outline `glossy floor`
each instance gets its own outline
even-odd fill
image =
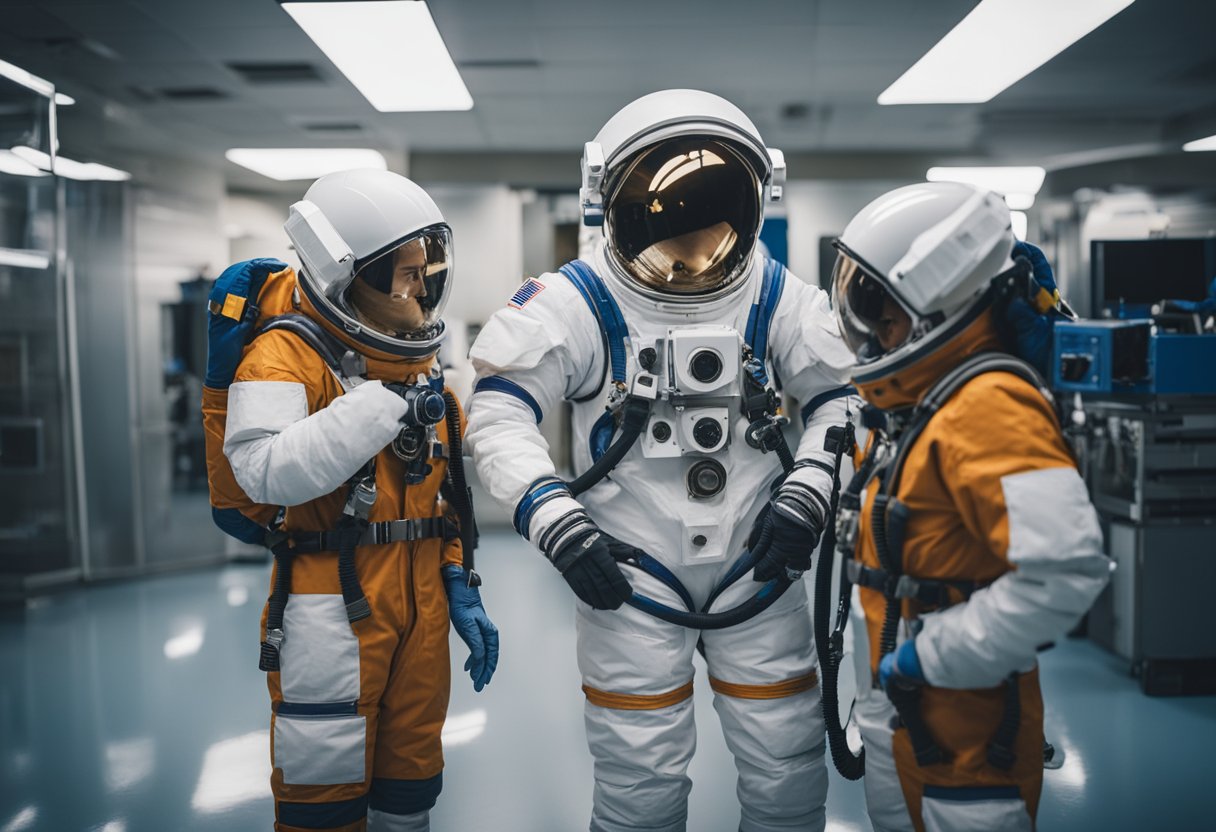
[[[0,622],[0,831],[268,830],[273,814],[268,788],[267,701],[263,675],[256,670],[257,622],[268,579],[266,566],[236,567],[84,589],[43,599]],[[487,606],[503,632],[502,662],[491,687],[475,696],[465,676],[457,677],[446,735],[445,791],[431,819],[435,832],[562,832],[587,828],[592,766],[583,741],[582,700],[573,653],[573,612],[568,590],[553,571],[512,534],[494,532],[482,537]],[[1067,751],[1064,768],[1047,774],[1040,829],[1204,829],[1210,816],[1212,778],[1209,754],[1216,741],[1216,698],[1151,699],[1142,695],[1119,661],[1086,642],[1069,642],[1042,656],[1049,735]],[[733,765],[721,739],[702,667],[695,692],[700,745],[693,764],[689,830],[730,832],[738,822]],[[833,778],[828,804],[829,830],[867,830],[860,785]],[[463,663],[464,646],[454,643],[454,654]]]

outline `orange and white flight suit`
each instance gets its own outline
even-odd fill
[[[442,784],[443,759],[440,736],[450,696],[449,613],[440,567],[463,562],[459,538],[433,537],[357,548],[356,574],[372,610],[371,617],[349,624],[340,587],[336,551],[294,555],[278,672],[267,673],[272,707],[272,782],[278,832],[321,829],[346,832],[367,829],[422,830]],[[229,392],[225,453],[239,485],[254,502],[287,507],[283,529],[290,534],[333,530],[343,513],[349,478],[374,456],[377,494],[368,519],[373,523],[411,518],[443,518],[446,507],[438,495],[448,462],[432,458],[433,471],[418,485],[406,485],[404,462],[389,447],[402,428],[404,399],[382,386],[429,374],[435,359],[413,362],[357,346],[367,360],[366,380],[347,393],[317,353],[294,333],[274,329],[257,337],[246,351]],[[356,344],[312,309],[305,296],[297,308],[355,349]],[[446,422],[436,424],[439,440],[448,445]]]
[[[1096,515],[1049,403],[1033,385],[1009,372],[987,372],[968,382],[940,409],[911,447],[895,495],[909,510],[903,547],[903,573],[914,578],[979,584],[969,598],[951,589],[952,603],[941,609],[904,599],[898,641],[913,636],[926,683],[920,692],[919,712],[933,740],[946,755],[946,762],[918,766],[908,732],[882,688],[862,689],[854,712],[865,744],[865,785],[871,820],[877,830],[1032,830],[1042,785],[1043,709],[1035,651],[1071,628],[1106,584],[1110,571]],[[975,353],[1002,349],[988,310],[967,327],[949,348],[932,352],[891,377],[857,387],[866,401],[886,411],[912,406],[943,375]],[[1006,711],[1006,680],[1016,673],[1020,707],[1012,767],[1003,770],[988,763],[987,749]],[[880,633],[888,601],[878,590],[861,586],[859,592],[867,629],[870,672],[878,678]],[[880,569],[869,510],[882,485],[875,479],[866,487],[855,553],[865,567]]]

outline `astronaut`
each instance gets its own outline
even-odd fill
[[[852,356],[842,341],[825,292],[803,283],[755,252],[766,200],[781,199],[784,157],[765,146],[753,123],[728,100],[697,90],[667,90],[642,97],[617,112],[583,151],[583,220],[604,230],[592,257],[526,282],[487,323],[470,352],[478,377],[470,404],[468,440],[482,481],[493,496],[513,510],[516,529],[557,568],[577,596],[577,655],[586,699],[585,724],[595,772],[593,831],[680,830],[687,824],[688,766],[695,747],[692,656],[701,641],[726,742],[737,763],[742,830],[823,829],[827,780],[807,592],[797,577],[808,567],[827,512],[833,456],[825,450],[825,433],[845,420],[851,390],[845,385]],[[561,480],[537,425],[565,400],[572,402],[575,480],[594,479],[585,492]],[[651,614],[662,607],[715,614],[793,582],[765,611],[729,627],[697,631]],[[776,386],[800,401],[805,430],[792,457],[781,439]],[[752,548],[764,558],[748,560],[749,536],[766,542]],[[792,471],[784,480],[781,448]]]
[[[833,300],[844,336],[858,359],[852,381],[869,404],[886,411],[887,428],[873,434],[853,488],[863,500],[836,525],[854,558],[847,571],[860,596],[871,686],[864,686],[854,711],[865,745],[865,786],[871,821],[877,830],[1032,830],[1043,774],[1043,707],[1036,660],[1036,648],[1065,635],[1107,583],[1111,565],[1103,553],[1099,524],[1043,383],[1029,363],[1014,356],[1025,339],[1000,334],[1009,305],[1042,292],[1012,235],[1009,210],[1001,196],[959,183],[925,183],[898,189],[875,200],[852,220],[836,244],[839,254],[833,277]]]
[[[385,170],[356,170],[322,176],[292,208],[286,227],[304,268],[290,283],[290,306],[247,346],[228,391],[224,453],[240,488],[254,504],[286,507],[277,545],[274,590],[263,618],[262,662],[271,696],[276,831],[377,829],[424,832],[442,784],[441,732],[450,695],[449,622],[471,649],[466,668],[477,691],[489,682],[498,661],[498,633],[484,611],[470,563],[472,518],[459,468],[461,416],[457,399],[445,390],[435,357],[444,333],[441,314],[452,287],[450,230],[432,199],[415,183]],[[232,267],[242,274],[286,287],[283,262],[258,260]]]

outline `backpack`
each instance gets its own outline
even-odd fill
[[[223,450],[229,387],[247,348],[269,320],[292,310],[296,283],[294,271],[284,262],[271,258],[260,258],[235,264],[227,268],[214,283],[208,298],[208,360],[203,389],[202,410],[212,517],[217,526],[226,533],[246,543],[265,545],[267,535],[279,515],[280,507],[254,503],[238,485]]]

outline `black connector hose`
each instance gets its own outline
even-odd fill
[[[475,574],[474,552],[478,544],[478,535],[470,490],[467,484],[463,463],[463,447],[462,443],[459,406],[453,394],[445,389],[443,396],[446,407],[446,420],[449,451],[448,472],[452,492],[451,497],[460,522],[460,534],[462,546],[462,566],[471,574]]]
[[[842,776],[849,780],[859,780],[865,773],[865,748],[855,755],[849,747],[845,730],[840,718],[838,685],[840,666],[843,660],[843,635],[850,611],[851,589],[845,576],[841,578],[835,630],[831,629],[830,612],[832,605],[832,575],[836,557],[836,519],[840,503],[840,468],[844,451],[853,445],[853,432],[849,423],[845,430],[845,438],[837,446],[829,519],[824,532],[816,574],[814,592],[814,633],[821,674],[821,710],[833,763]],[[856,473],[846,492],[852,502],[857,502],[870,466]]]
[[[645,427],[650,411],[650,403],[644,399],[631,397],[626,400],[620,435],[608,448],[603,455],[584,472],[568,484],[571,496],[576,497],[600,482],[615,468],[637,441]]]

